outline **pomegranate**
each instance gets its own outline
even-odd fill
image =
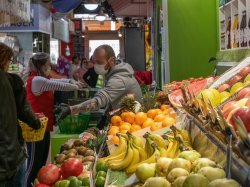
[[[77,176],[81,174],[83,170],[83,165],[81,161],[77,158],[70,158],[65,161],[64,162],[61,166],[61,172],[64,179],[66,179],[71,176]]]
[[[61,176],[59,168],[56,165],[52,164],[48,164],[44,166],[39,170],[37,177],[38,180],[41,184],[52,185],[58,180],[59,180],[60,176]]]

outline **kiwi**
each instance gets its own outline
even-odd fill
[[[94,156],[87,156],[83,158],[82,162],[86,162],[89,161],[93,162],[95,158]]]
[[[84,145],[84,141],[80,139],[78,139],[74,141],[73,145],[76,146],[83,146]]]
[[[87,148],[83,146],[82,146],[80,147],[79,147],[77,151],[78,153],[78,154],[82,155],[86,155],[85,154],[87,150]]]
[[[58,154],[55,156],[55,160],[57,164],[59,164],[64,163],[62,162],[66,159],[66,155],[64,154]]]
[[[62,145],[63,149],[62,147],[63,150],[68,150],[72,148],[72,145],[71,145],[67,143],[66,143]]]
[[[76,154],[72,152],[69,152],[66,156],[67,160],[68,158],[72,158],[76,156]]]
[[[67,152],[70,153],[74,153],[76,155],[77,154],[77,150],[73,148],[74,149],[71,149]]]
[[[81,162],[83,162],[84,158],[85,157],[81,155],[77,155],[74,157],[80,159]]]
[[[68,154],[68,150],[65,150],[60,153],[63,154],[67,155]]]
[[[95,152],[94,154],[94,151],[89,149],[89,150],[86,151],[84,155],[85,157],[90,156],[94,156]]]

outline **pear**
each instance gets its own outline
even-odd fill
[[[204,167],[200,169],[200,170],[196,173],[201,174],[207,178],[210,182],[216,179],[222,179],[226,177],[225,171],[224,170],[219,168],[215,168],[208,166],[209,167]]]
[[[198,185],[200,187],[207,187],[207,186],[209,182],[207,178],[200,174],[190,174],[185,180],[183,184],[183,187],[194,187]]]
[[[213,180],[213,181],[209,183],[207,187],[223,187],[221,186],[230,187],[240,187],[240,184],[234,180],[233,179],[229,179],[223,178],[225,179],[219,179]]]

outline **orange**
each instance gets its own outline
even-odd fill
[[[176,120],[174,118],[170,117],[166,117],[162,122],[162,126],[164,127],[171,126],[176,123]]]
[[[155,109],[157,113],[157,115],[162,114],[162,111],[159,109]]]
[[[150,109],[147,113],[147,117],[153,119],[154,119],[154,118],[158,113],[159,112],[155,109]]]
[[[135,114],[132,112],[124,112],[126,113],[122,115],[122,120],[125,122],[129,122],[127,123],[133,124],[134,122]]]
[[[161,129],[162,127],[162,123],[158,122],[156,122],[152,124],[150,128],[151,131],[155,131]]]
[[[135,123],[138,125],[142,125],[147,119],[147,114],[143,112],[138,112],[137,114],[136,112],[135,119]]]
[[[130,132],[132,133],[141,129],[141,126],[139,125],[134,125],[136,124],[132,125],[129,131]]]
[[[120,125],[122,121],[121,117],[116,115],[112,117],[111,120],[111,124],[115,126],[120,126]]]
[[[160,108],[163,112],[165,110],[169,108],[170,108],[170,106],[165,104],[162,104]]]
[[[116,135],[119,131],[119,127],[115,126],[113,126],[109,129],[108,134],[109,135]]]
[[[176,118],[177,115],[175,111],[170,111],[168,115],[173,118]]]
[[[142,128],[151,127],[149,126],[153,125],[154,121],[150,118],[149,118],[143,123]]]
[[[162,122],[166,117],[166,115],[162,114],[157,114],[159,115],[155,116],[154,121],[157,122]]]
[[[131,127],[131,124],[126,122],[122,122],[119,128],[119,129],[122,133],[123,130],[125,130],[129,131]]]
[[[117,136],[113,136],[111,139],[112,143],[118,145],[119,143],[119,137]]]
[[[165,115],[169,115],[169,109],[166,109],[161,112]]]
[[[129,131],[127,130],[121,130],[120,133],[125,134]]]

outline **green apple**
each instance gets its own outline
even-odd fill
[[[70,183],[70,181],[68,180],[63,180],[61,181],[60,182],[59,187],[69,187]]]
[[[230,92],[224,91],[220,93],[221,98],[221,102],[225,101],[225,100],[231,96],[231,94],[229,93]]]

